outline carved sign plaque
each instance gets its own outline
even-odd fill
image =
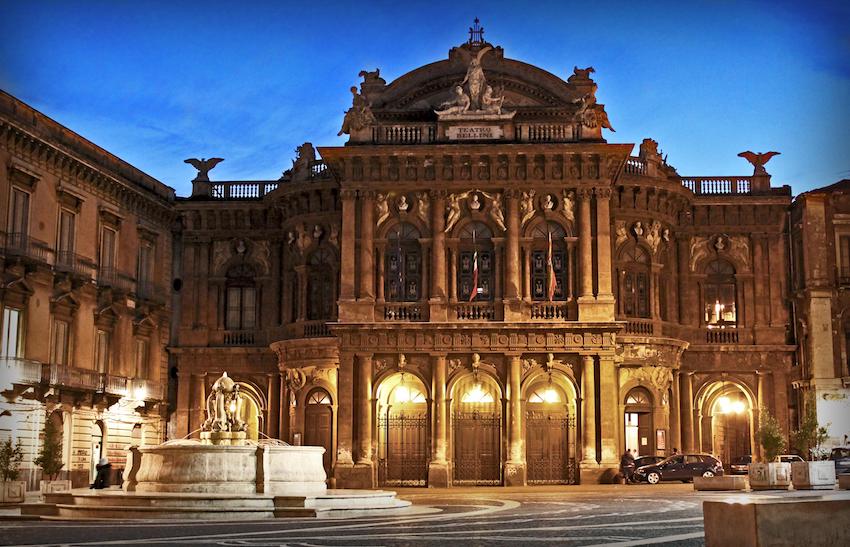
[[[449,140],[486,140],[501,139],[503,136],[503,131],[501,127],[495,126],[480,126],[465,125],[461,126],[454,126],[446,128],[446,134]]]

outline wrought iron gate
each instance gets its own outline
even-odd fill
[[[502,484],[501,453],[501,415],[497,413],[474,412],[456,412],[453,417],[454,441],[453,484],[464,485],[498,485]]]
[[[526,418],[526,443],[527,479],[529,484],[576,484],[577,478],[575,458],[571,458],[570,430],[574,431],[575,423],[575,416],[569,416],[559,413],[551,413],[535,411],[528,411]]]
[[[379,420],[379,426],[383,429],[386,441],[386,450],[383,458],[379,461],[381,482],[389,486],[425,486],[427,482],[429,443],[427,414],[407,415],[403,413],[382,415]]]

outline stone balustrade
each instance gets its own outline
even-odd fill
[[[459,303],[454,306],[456,317],[459,320],[493,321],[497,319],[496,307],[494,303],[485,302],[483,303]]]
[[[545,303],[532,303],[530,313],[531,319],[538,320],[567,320],[568,316],[567,307],[565,303],[554,303],[549,302]]]
[[[422,321],[427,319],[427,307],[419,303],[386,303],[382,306],[383,310],[383,317],[385,321]]]
[[[751,192],[751,177],[734,176],[732,177],[682,177],[682,184],[696,195],[721,195],[725,194],[742,195],[749,195]]]

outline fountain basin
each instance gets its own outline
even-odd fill
[[[277,446],[273,445],[241,446],[215,445],[185,442],[176,444],[153,446],[132,447],[125,470],[124,490],[142,492],[245,494],[260,493],[278,495],[313,495],[326,493],[326,475],[323,465],[324,448],[311,446]]]

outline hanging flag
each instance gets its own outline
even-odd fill
[[[469,298],[469,302],[473,301],[477,295],[478,289],[478,268],[477,249],[475,249],[473,257],[473,269],[472,286]]]
[[[548,231],[548,238],[547,260],[548,278],[548,301],[553,301],[557,284],[553,263],[552,250],[552,240],[551,231]]]

